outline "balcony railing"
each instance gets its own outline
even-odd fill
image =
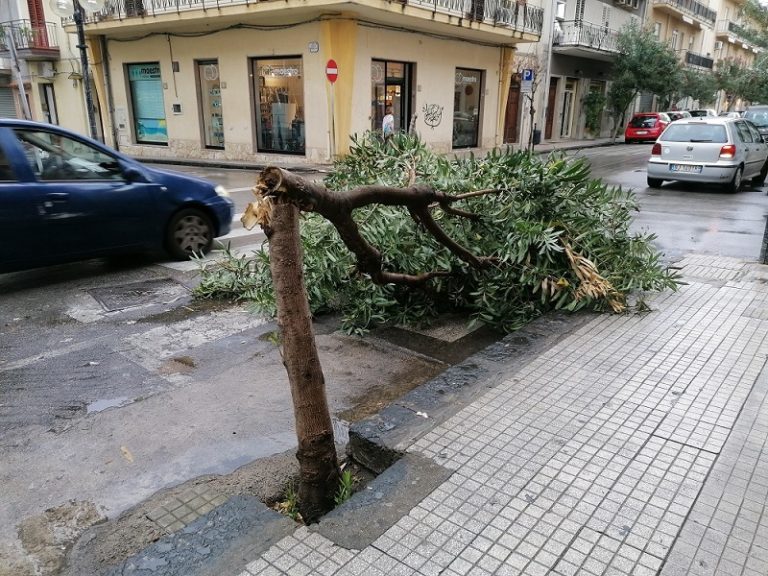
[[[687,14],[710,24],[714,24],[717,16],[717,12],[694,0],[653,0],[655,5],[668,5],[680,12]]]
[[[697,67],[711,70],[713,69],[714,61],[712,58],[691,52],[692,51],[687,51],[685,55],[685,63],[689,65]]]
[[[512,28],[516,30],[540,35],[543,23],[543,8],[528,5],[525,1],[505,0],[398,0],[400,3],[424,8],[436,12]],[[137,17],[153,16],[199,10],[206,10],[229,6],[256,4],[260,0],[109,0],[101,11],[86,15],[86,22],[90,22]]]
[[[553,36],[553,44],[556,46],[564,46],[585,47],[597,50],[611,52],[618,52],[617,43],[617,33],[610,29],[581,21],[564,21],[555,23],[555,30]]]
[[[55,23],[45,22],[43,26],[33,25],[30,20],[14,20],[12,21],[0,22],[0,52],[6,52],[10,50],[10,42],[13,41],[16,50],[21,52],[32,51],[58,51],[59,49]]]

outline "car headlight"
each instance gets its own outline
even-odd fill
[[[231,196],[225,187],[221,185],[217,185],[215,188],[215,193],[220,196],[228,198]]]

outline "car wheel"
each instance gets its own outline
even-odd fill
[[[663,181],[664,180],[655,178],[647,177],[647,184],[649,188],[660,188],[663,183]]]
[[[751,184],[755,186],[762,186],[765,182],[768,175],[768,159],[767,159],[760,172],[758,176],[756,176],[751,180]]]
[[[730,183],[725,185],[725,190],[730,193],[734,193],[738,192],[742,184],[742,179],[743,169],[740,165],[736,171]]]
[[[631,144],[634,142],[630,139],[625,139],[625,144]]]
[[[215,233],[210,217],[204,212],[195,208],[186,208],[176,213],[169,222],[166,232],[166,249],[173,258],[180,260],[187,260],[193,255],[206,254],[211,248]]]

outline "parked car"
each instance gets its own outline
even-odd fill
[[[691,114],[687,111],[682,111],[676,110],[678,111],[666,111],[665,113],[670,117],[671,121],[675,121],[684,118],[690,118]]]
[[[750,106],[744,111],[743,116],[744,118],[749,120],[755,124],[760,132],[764,137],[768,137],[768,105],[756,105],[754,106]]]
[[[697,109],[688,111],[692,117],[717,117],[717,112],[712,109]]]
[[[742,117],[742,113],[738,111],[723,111],[718,114],[719,117],[738,118]]]
[[[229,233],[235,207],[224,188],[204,180],[168,171],[152,169],[98,142],[57,126],[21,120],[0,119],[0,272],[23,269],[118,253],[163,249],[176,259],[185,259],[211,250],[214,238]]]
[[[719,184],[728,191],[737,192],[745,179],[751,179],[752,185],[763,185],[768,174],[768,145],[750,120],[738,118],[708,117],[682,120],[672,123],[654,144],[647,165],[647,185],[652,188],[659,188],[665,180],[672,180]]]
[[[666,113],[662,112],[647,112],[643,113],[635,113],[628,123],[625,129],[625,142],[629,144],[635,142],[656,140],[666,127],[672,121]]]

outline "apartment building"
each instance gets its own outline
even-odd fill
[[[59,18],[47,12],[47,3],[42,0],[4,0],[0,5],[0,117],[15,117],[22,118],[28,115],[31,119],[55,123],[77,130],[83,130],[86,125],[81,68],[74,35],[67,33],[62,26]]]
[[[611,118],[604,112],[598,132],[590,133],[584,126],[584,99],[591,91],[605,96],[607,92],[612,63],[618,54],[617,39],[619,30],[631,21],[641,22],[646,0],[555,0],[551,22],[550,43],[541,49],[542,59],[547,61],[547,69],[542,118],[544,140],[561,140],[608,136],[612,128]]]
[[[113,113],[105,117],[107,140],[134,156],[293,163],[325,161],[349,149],[351,135],[381,128],[382,117],[391,109],[397,130],[415,129],[432,148],[445,152],[467,148],[490,148],[503,143],[506,117],[506,101],[519,46],[539,41],[545,11],[532,2],[511,2],[507,0],[320,0],[316,1],[180,0],[114,0],[86,19],[85,29],[93,59],[107,64],[93,69],[101,102],[111,102]]]

